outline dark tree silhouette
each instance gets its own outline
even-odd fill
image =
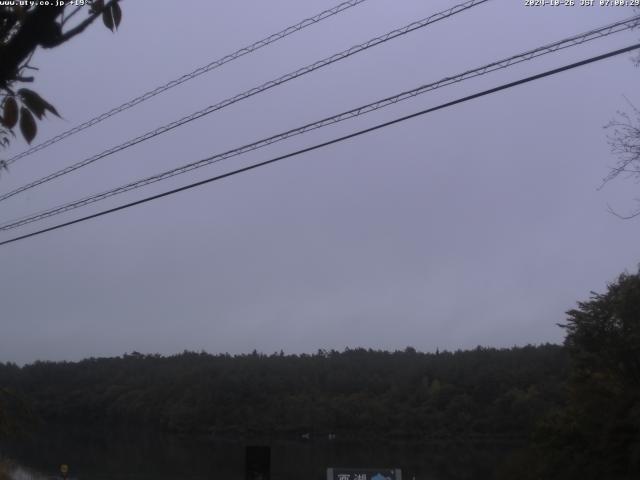
[[[469,351],[421,353],[410,347],[403,351],[389,352],[350,348],[342,352],[322,350],[313,355],[253,354],[235,356],[188,352],[172,357],[134,353],[114,358],[90,359],[75,363],[38,362],[22,367],[0,363],[0,383],[21,392],[33,401],[35,411],[46,420],[88,424],[100,422],[119,423],[186,432],[206,432],[224,435],[262,433],[291,435],[336,433],[340,436],[370,436],[426,438],[495,436],[524,437],[531,431],[537,419],[549,410],[562,404],[565,379],[565,349],[559,346],[543,345],[499,350],[479,347]]]
[[[567,332],[565,343],[570,359],[569,396],[566,408],[548,417],[536,434],[536,443],[541,454],[537,456],[539,469],[535,478],[564,479],[599,479],[606,478],[611,480],[640,478],[640,271],[634,275],[624,274],[609,286],[605,294],[592,293],[590,301],[578,303],[578,308],[568,311],[567,324],[561,325]]]
[[[56,6],[53,0],[49,6],[39,5],[4,5],[0,6],[0,95],[2,99],[0,122],[0,145],[6,147],[14,136],[14,130],[17,126],[25,140],[30,143],[37,134],[37,120],[41,120],[47,112],[59,116],[57,109],[33,90],[20,86],[34,81],[34,77],[27,72],[38,70],[29,63],[37,48],[49,49],[62,45],[80,34],[100,16],[106,27],[113,31],[120,25],[122,14],[118,0],[112,0],[106,3],[102,0],[88,0],[81,5],[73,6],[68,3]],[[85,18],[76,15],[83,10],[86,14]]]

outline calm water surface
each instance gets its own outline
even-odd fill
[[[419,443],[415,442],[391,442],[384,439],[361,441],[328,440],[323,437],[305,441],[292,438],[217,439],[136,431],[127,431],[102,428],[84,428],[60,426],[54,430],[0,445],[0,454],[13,460],[23,470],[16,477],[38,480],[55,476],[61,463],[70,466],[70,477],[79,480],[176,480],[243,479],[245,447],[249,445],[271,445],[272,480],[325,479],[327,467],[401,467],[404,480],[486,480],[492,478],[518,447],[513,442],[491,441]]]

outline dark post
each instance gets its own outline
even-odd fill
[[[245,469],[245,480],[270,480],[270,446],[246,446]]]

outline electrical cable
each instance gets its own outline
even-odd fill
[[[117,114],[129,109],[166,91],[223,65],[278,41],[309,26],[313,25],[353,7],[363,3],[368,0],[349,0],[293,25],[209,63],[151,90],[82,123],[24,151],[6,160],[6,164],[10,165],[18,160],[52,145],[66,138],[95,125]]]
[[[283,155],[255,164],[171,190],[73,220],[59,224],[27,234],[0,242],[0,246],[15,242],[95,218],[171,195],[261,167],[289,158],[334,144],[414,118],[478,98],[566,71],[638,49],[640,43],[616,50],[584,60],[505,84],[474,94],[389,121],[340,137]]]
[[[59,177],[91,164],[99,160],[174,129],[185,124],[227,107],[231,105],[294,79],[376,46],[447,18],[478,5],[485,3],[490,0],[470,0],[466,2],[407,25],[333,55],[271,81],[193,113],[180,119],[155,129],[128,141],[108,149],[102,152],[6,193],[0,195],[0,201],[2,201]]]
[[[24,217],[0,224],[0,231],[5,231],[78,208],[154,183],[273,144],[304,133],[366,114],[439,88],[514,65],[550,53],[633,28],[640,23],[640,15],[592,30],[549,44],[508,57],[471,70],[430,83],[347,111],[254,142],[240,147],[193,162],[96,194],[78,200],[53,207]]]

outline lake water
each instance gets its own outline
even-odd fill
[[[494,477],[496,472],[516,449],[513,442],[480,441],[419,443],[415,442],[389,442],[384,439],[361,441],[329,440],[325,437],[306,440],[291,438],[218,439],[147,432],[61,426],[48,433],[35,435],[0,445],[0,455],[11,458],[19,468],[16,472],[16,480],[49,478],[56,475],[61,464],[69,464],[69,477],[79,480],[179,480],[244,479],[245,449],[247,445],[269,445],[271,449],[271,471],[273,480],[326,479],[326,467],[401,468],[403,480],[486,480]]]

